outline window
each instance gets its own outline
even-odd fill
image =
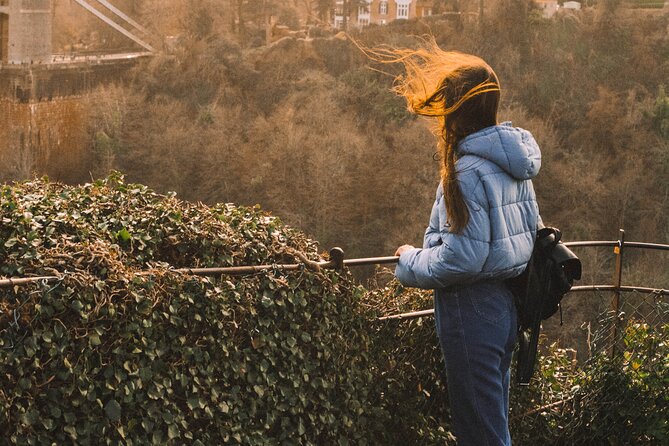
[[[397,19],[408,19],[409,17],[409,5],[407,4],[398,4],[397,7]]]
[[[382,0],[379,5],[379,14],[384,15],[386,15],[388,12],[388,4],[387,0]]]
[[[370,23],[370,12],[369,5],[365,4],[358,7],[357,22],[358,26],[361,27],[368,26]]]

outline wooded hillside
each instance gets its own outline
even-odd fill
[[[177,23],[163,24],[170,33],[178,27],[180,43],[170,52],[159,55],[137,70],[131,86],[102,89],[94,99],[94,119],[90,130],[94,175],[103,175],[113,167],[161,191],[176,190],[184,199],[261,205],[321,240],[325,247],[341,244],[351,256],[388,253],[401,242],[419,243],[437,182],[436,143],[428,124],[407,114],[403,102],[390,93],[392,77],[379,71],[393,68],[375,66],[349,41],[331,37],[303,39],[285,38],[269,46],[254,47],[222,25],[222,11],[201,0]],[[663,241],[668,238],[669,102],[663,85],[669,77],[668,17],[606,6],[544,20],[525,0],[505,0],[486,16],[484,26],[441,17],[368,28],[354,35],[362,44],[418,45],[417,35],[432,33],[443,48],[475,53],[486,59],[498,72],[503,85],[502,118],[533,131],[542,148],[545,161],[536,183],[543,219],[562,228],[568,239],[611,239],[625,226],[629,240]]]

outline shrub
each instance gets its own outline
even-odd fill
[[[669,439],[669,398],[665,390],[669,382],[669,323],[652,327],[645,323],[630,321],[622,333],[619,354],[612,358],[603,352],[595,356],[584,368],[583,377],[574,393],[574,413],[567,430],[570,443],[579,445],[600,444],[666,444]]]
[[[315,243],[258,210],[224,205],[212,207],[181,202],[172,196],[160,196],[139,185],[125,184],[119,175],[77,188],[36,181],[1,188],[0,256],[4,275],[64,274],[59,282],[1,290],[0,348],[0,429],[10,444],[91,443],[104,440],[108,444],[188,443],[196,444],[364,444],[382,435],[384,412],[369,401],[372,378],[365,310],[360,305],[361,288],[354,286],[348,275],[331,272],[300,271],[284,274],[273,271],[248,277],[203,278],[168,271],[167,266],[199,266],[274,263],[296,260],[290,253],[297,249],[317,260]],[[151,270],[150,274],[138,275],[139,270]]]
[[[375,377],[374,389],[389,414],[396,444],[413,444],[430,445],[456,444],[450,430],[446,384],[442,357],[432,317],[419,319],[378,321],[371,326],[373,343],[372,351]],[[394,279],[387,286],[378,288],[370,292],[365,299],[375,315],[397,314],[430,308],[432,304],[431,292],[404,288]]]

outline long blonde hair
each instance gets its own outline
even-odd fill
[[[405,74],[396,77],[392,91],[406,98],[408,109],[414,114],[438,118],[440,139],[439,149],[441,161],[441,178],[444,190],[445,202],[451,232],[461,233],[467,225],[469,218],[469,212],[457,181],[456,164],[458,143],[466,136],[483,128],[497,124],[497,112],[499,104],[500,88],[498,79],[491,67],[479,57],[459,52],[441,50],[433,39],[425,39],[423,47],[416,49],[399,49],[390,47],[360,48],[370,57],[379,62],[404,64]]]

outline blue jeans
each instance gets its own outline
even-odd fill
[[[516,340],[516,325],[517,315],[512,294],[501,281],[489,281],[435,291],[435,311],[436,329],[446,365],[447,383],[453,428],[459,446],[484,446],[511,445],[508,423],[510,372],[511,359]]]

